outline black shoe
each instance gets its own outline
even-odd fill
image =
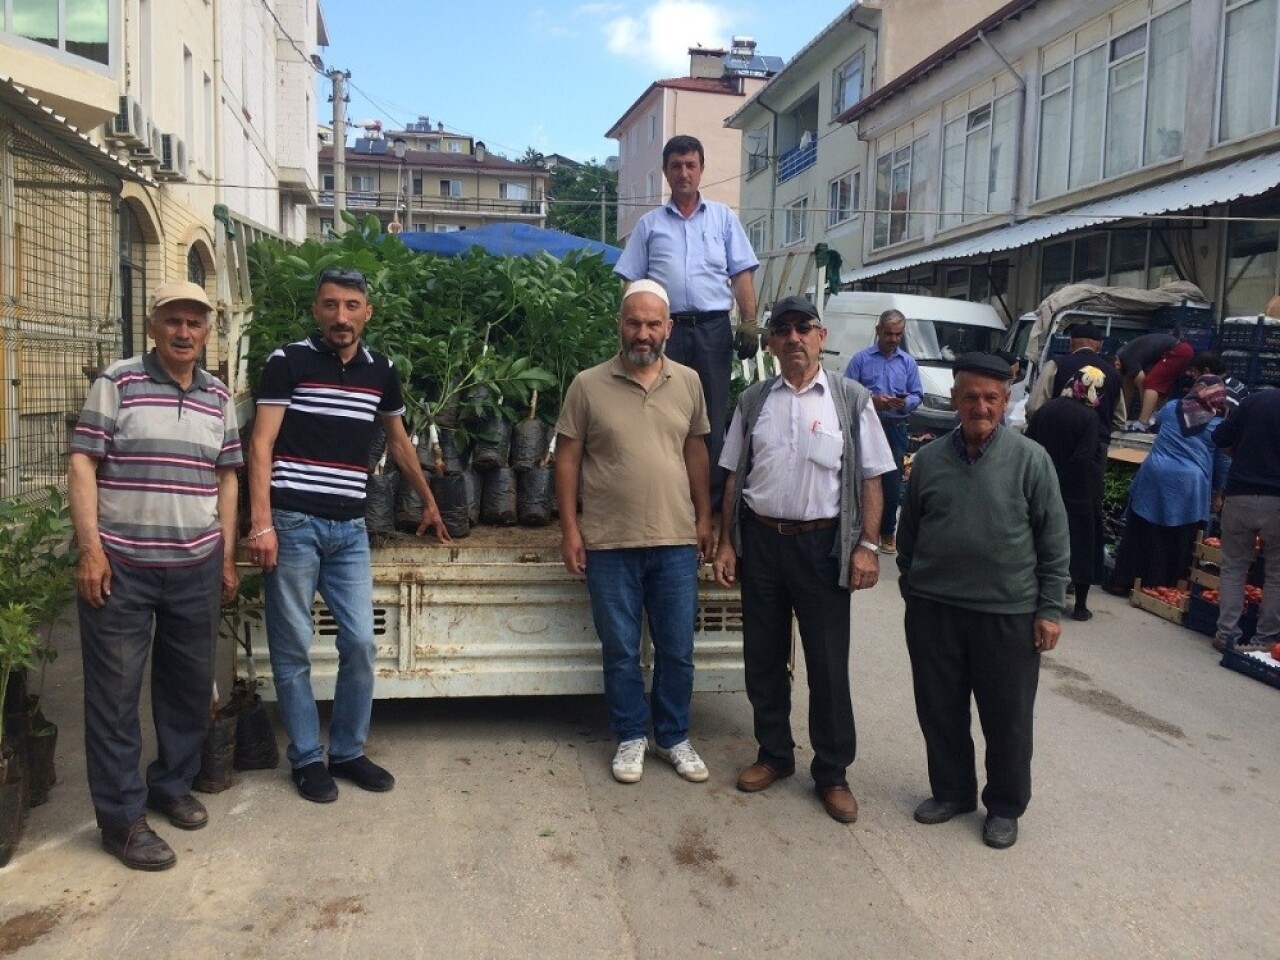
[[[944,823],[956,816],[976,810],[976,802],[963,803],[943,800],[931,797],[920,804],[913,813],[914,819],[919,823],[932,825]]]
[[[156,794],[148,794],[147,807],[166,815],[173,826],[186,830],[195,830],[203,828],[208,822],[208,814],[204,805],[190,794],[175,798],[166,797]]]
[[[144,815],[122,831],[103,829],[101,841],[103,849],[115,856],[126,866],[132,869],[148,871],[159,871],[168,869],[176,865],[176,855],[170,846],[153,831]]]
[[[1090,610],[1076,608],[1071,614],[1071,618],[1076,621],[1083,622],[1087,622],[1092,618],[1093,614]]]
[[[1005,849],[1013,846],[1017,839],[1018,828],[1017,819],[988,814],[983,827],[983,841],[987,846],[998,849]]]
[[[362,755],[353,759],[339,762],[330,761],[328,768],[330,774],[353,782],[363,789],[374,792],[385,792],[391,790],[396,782],[394,776],[384,769],[374,763],[365,756]]]
[[[336,801],[339,791],[336,783],[321,761],[317,761],[292,770],[292,777],[300,795],[307,800],[318,803],[326,803]]]

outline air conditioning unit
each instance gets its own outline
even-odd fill
[[[159,154],[159,164],[157,168],[157,175],[166,179],[186,179],[186,150],[185,143],[174,134],[161,134],[161,148]]]
[[[110,139],[130,145],[135,145],[143,142],[147,121],[141,104],[127,94],[118,97],[118,112],[108,123],[107,135]]]
[[[143,136],[133,149],[134,156],[140,163],[156,163],[160,154],[160,132],[154,124],[147,122]]]

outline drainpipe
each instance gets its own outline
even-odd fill
[[[771,248],[773,240],[776,236],[776,204],[777,182],[776,150],[777,146],[777,126],[779,114],[764,102],[762,97],[763,89],[756,97],[756,103],[767,111],[772,117],[770,142],[774,162],[768,164],[768,171],[770,186],[770,196],[767,217],[767,226]],[[766,291],[760,290],[757,295],[762,299]]]
[[[984,31],[978,31],[978,37],[982,43],[1003,65],[1005,69],[1015,80],[1019,93],[1019,102],[1015,122],[1014,173],[1011,200],[1010,222],[1017,222],[1021,206],[1021,189],[1023,170],[1023,140],[1027,102],[1027,90],[1025,81],[1002,54],[990,41]]]

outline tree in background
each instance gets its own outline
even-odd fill
[[[600,206],[603,194],[605,205],[605,242],[614,244],[617,238],[617,174],[592,159],[579,165],[561,163],[551,167],[548,188],[548,227],[587,239],[601,240]],[[547,162],[543,154],[529,146],[517,162],[528,165],[543,165]]]

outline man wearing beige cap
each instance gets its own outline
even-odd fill
[[[611,766],[614,778],[628,784],[641,779],[651,717],[657,752],[687,781],[706,781],[709,772],[689,741],[690,709],[693,680],[693,641],[700,559],[709,559],[712,546],[706,404],[697,373],[663,355],[672,324],[666,291],[656,281],[641,279],[628,285],[618,317],[621,348],[613,358],[578,374],[569,388],[556,427],[556,494],[561,505],[575,504],[582,479],[582,516],[571,508],[561,510],[562,556],[568,572],[586,577],[594,623],[602,645],[605,693],[617,749]],[[647,614],[654,655],[651,698],[646,702],[640,655],[642,617]]]
[[[200,285],[176,281],[163,284],[154,293],[147,324],[155,349],[111,364],[93,384],[71,440],[68,481],[70,504],[80,556],[76,575],[84,673],[85,732],[88,781],[104,848],[134,870],[164,870],[177,862],[173,849],[150,828],[144,812],[148,807],[166,816],[174,827],[193,831],[207,824],[207,811],[190,793],[208,722],[220,601],[230,599],[239,587],[233,561],[237,480],[242,454],[234,408],[227,386],[197,365],[210,331],[212,305]],[[139,697],[148,654],[152,653],[151,698],[158,754],[142,778],[139,769],[142,751]]]

